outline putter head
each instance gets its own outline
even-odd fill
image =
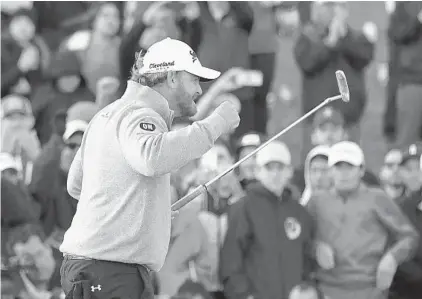
[[[336,74],[337,86],[338,84],[339,91],[343,101],[345,102],[349,102],[350,100],[350,95],[348,86],[347,82],[346,77],[343,71],[339,70],[334,74]]]

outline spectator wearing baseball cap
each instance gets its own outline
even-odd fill
[[[405,193],[405,187],[401,178],[399,169],[403,159],[403,155],[401,151],[396,149],[392,149],[385,155],[383,164],[381,167],[379,176],[382,189],[384,190],[389,197],[397,201],[399,201]]]
[[[361,181],[364,173],[365,159],[362,149],[354,142],[344,141],[331,146],[328,158],[328,164],[331,169],[333,177],[333,188],[328,191],[320,192],[313,195],[307,206],[316,223],[316,257],[319,267],[316,273],[316,277],[324,294],[331,298],[386,298],[385,292],[389,287],[398,265],[411,257],[417,245],[418,236],[413,227],[395,202],[381,190],[365,186]]]
[[[60,144],[54,150],[47,152],[38,159],[34,166],[34,174],[33,181],[31,185],[31,191],[38,200],[43,203],[44,214],[42,221],[47,237],[58,231],[64,232],[70,225],[74,213],[75,213],[77,201],[70,197],[66,191],[66,185],[67,175],[72,161],[82,141],[83,134],[87,127],[89,122],[98,110],[97,106],[93,102],[83,101],[71,106],[67,112],[67,117],[65,131],[62,137],[64,142]],[[59,245],[55,244],[56,248]]]
[[[288,183],[292,173],[290,151],[284,143],[275,140],[257,153],[257,183],[248,188],[246,197],[232,206],[232,212],[229,218],[227,234],[222,250],[220,268],[226,298],[247,298],[251,295],[255,298],[287,298],[293,288],[307,278],[311,269],[307,254],[310,247],[312,226],[311,219],[305,208],[301,206],[288,187]]]
[[[236,145],[236,151],[237,161],[243,158],[249,154],[257,148],[263,143],[264,139],[263,135],[256,132],[248,132],[239,138]],[[256,156],[254,155],[241,164],[240,164],[238,169],[240,182],[243,188],[246,189],[249,184],[256,182],[255,172],[256,168]]]
[[[422,185],[422,173],[419,166],[419,160],[421,156],[422,152],[422,143],[417,143],[407,146],[402,152],[402,160],[400,164],[400,175],[406,188],[407,196],[414,192],[420,189]]]

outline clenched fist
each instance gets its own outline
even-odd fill
[[[224,133],[229,133],[231,132],[239,126],[240,120],[239,114],[237,108],[232,102],[226,101],[225,101],[217,107],[213,113],[215,113],[222,117],[225,121],[226,123],[226,127],[224,131]]]

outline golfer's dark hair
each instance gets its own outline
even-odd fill
[[[168,72],[161,72],[150,74],[141,74],[141,70],[143,66],[143,62],[146,51],[142,50],[140,51],[135,53],[135,61],[132,67],[131,72],[131,76],[130,80],[131,80],[145,86],[152,87],[154,86],[165,82],[167,78]]]

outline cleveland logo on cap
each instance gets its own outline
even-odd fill
[[[157,64],[153,63],[152,62],[149,66],[150,69],[155,68],[161,68],[170,66],[174,66],[175,65],[175,61],[170,61],[172,62],[164,62]]]

